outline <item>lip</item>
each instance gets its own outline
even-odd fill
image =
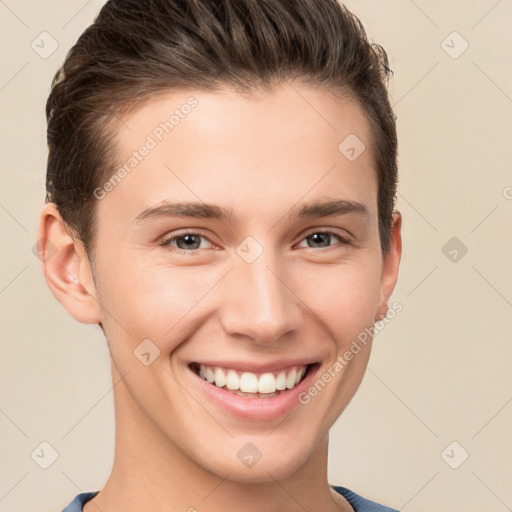
[[[239,418],[255,421],[266,421],[279,418],[288,414],[296,407],[302,405],[297,397],[308,388],[315,375],[320,367],[320,363],[302,362],[297,361],[292,364],[277,363],[263,366],[251,363],[220,361],[213,363],[200,362],[200,364],[230,368],[243,371],[251,371],[255,373],[263,373],[287,368],[291,366],[305,365],[309,364],[308,370],[302,381],[296,386],[290,390],[284,390],[278,396],[270,398],[251,398],[240,396],[210,383],[203,379],[187,366],[188,373],[195,385],[199,387],[201,394],[223,412]]]

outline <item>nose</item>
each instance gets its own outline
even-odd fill
[[[298,330],[303,317],[302,310],[303,304],[294,292],[290,279],[279,265],[277,259],[271,255],[271,251],[264,251],[255,261],[249,263],[240,258],[236,259],[234,268],[229,274],[223,285],[222,295],[221,320],[223,327],[228,334],[241,338],[245,338],[262,345],[269,345]]]

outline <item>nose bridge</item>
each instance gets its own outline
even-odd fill
[[[274,342],[288,332],[298,328],[300,317],[300,312],[297,298],[285,283],[284,276],[279,275],[280,262],[273,251],[267,249],[262,252],[258,258],[251,262],[246,261],[243,257],[237,257],[235,261],[235,268],[231,273],[229,282],[230,292],[226,294],[227,300],[222,306],[222,316],[224,327],[229,334],[235,335],[245,335],[262,344],[268,344]]]

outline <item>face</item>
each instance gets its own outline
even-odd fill
[[[359,106],[311,87],[282,85],[270,92],[241,96],[229,89],[209,93],[196,91],[176,92],[155,99],[125,117],[118,131],[119,167],[118,179],[98,189],[95,267],[98,316],[106,334],[116,371],[123,377],[123,422],[119,428],[136,436],[149,429],[157,433],[162,448],[181,452],[192,464],[236,481],[254,481],[285,477],[306,464],[326,437],[328,430],[350,401],[362,379],[369,358],[371,341],[349,360],[344,356],[355,339],[384,313],[397,276],[400,247],[398,217],[389,253],[383,258],[378,234],[377,181],[368,122]],[[339,145],[350,135],[349,149]]]

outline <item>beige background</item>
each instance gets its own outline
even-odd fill
[[[331,483],[346,485],[364,495],[408,512],[502,512],[512,509],[512,343],[512,229],[512,120],[512,1],[352,0],[345,3],[363,20],[371,38],[385,46],[396,74],[391,89],[398,118],[400,145],[400,192],[398,206],[404,217],[404,249],[400,279],[392,300],[400,300],[404,309],[377,337],[368,373],[353,402],[333,428],[329,474]],[[33,250],[39,211],[43,203],[46,154],[44,105],[52,77],[67,51],[103,5],[101,0],[34,1],[7,0],[0,2],[3,61],[0,78],[1,130],[0,222],[2,230],[0,288],[2,319],[2,354],[0,366],[0,511],[59,511],[80,491],[100,489],[108,477],[113,454],[113,403],[106,345],[98,327],[77,324],[49,293]],[[60,455],[48,469],[42,469],[30,456],[46,440]],[[45,38],[45,51],[51,51],[51,42],[44,30],[59,44],[55,52],[43,59],[30,45]],[[466,255],[453,246],[442,249],[453,236],[468,248]]]

